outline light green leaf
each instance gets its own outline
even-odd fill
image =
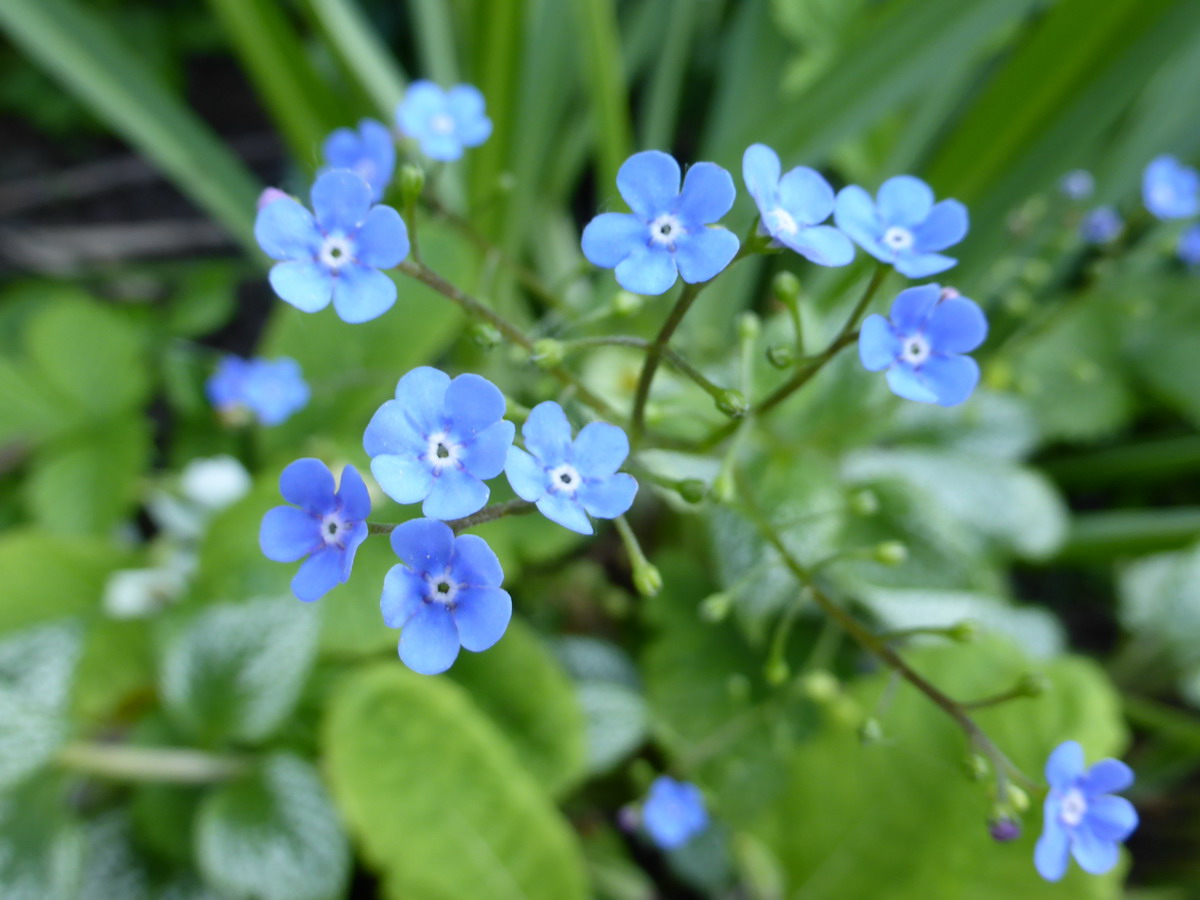
[[[576,682],[579,700],[586,724],[587,769],[592,774],[607,772],[642,744],[648,732],[649,712],[642,694],[639,676],[633,663],[618,646],[598,639],[579,636],[568,636],[555,641],[555,650]]]
[[[1143,557],[1127,565],[1119,571],[1118,586],[1119,610],[1122,625],[1133,633],[1155,662],[1155,669],[1162,660],[1158,653],[1164,650],[1169,661],[1169,669],[1176,673],[1200,665],[1200,544],[1186,550]]]
[[[384,876],[387,896],[405,900],[452,900],[466,896],[502,900],[580,900],[588,895],[580,850],[569,827],[549,802],[543,789],[518,760],[510,743],[474,704],[463,689],[448,680],[417,675],[392,662],[361,671],[348,678],[333,697],[323,731],[323,743],[333,795],[368,864]]]
[[[390,121],[404,92],[405,80],[391,52],[355,0],[310,0],[308,4],[342,62],[356,77],[360,85],[372,98],[380,115]]]
[[[97,609],[107,574],[124,564],[128,559],[105,542],[96,539],[54,536],[31,530],[19,530],[0,535],[0,569],[4,574],[4,590],[0,592],[0,632],[34,622],[88,613]]]

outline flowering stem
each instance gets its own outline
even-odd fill
[[[530,502],[517,498],[505,502],[491,505],[473,514],[447,522],[454,532],[458,534],[472,527],[509,516],[518,515],[523,515],[536,511],[536,505]]]
[[[93,743],[70,743],[61,749],[55,759],[63,767],[84,773],[118,780],[202,784],[226,781],[244,775],[250,769],[250,760],[240,757],[218,756],[190,749],[172,748],[149,748]]]
[[[396,528],[396,523],[382,523],[368,522],[368,535],[384,535],[389,534]]]
[[[631,435],[635,444],[639,440],[644,429],[645,408],[655,374],[670,339],[704,286],[707,282],[693,284],[686,284],[655,339],[649,347],[641,372],[636,391],[631,419]]]
[[[714,383],[701,373],[697,368],[678,353],[666,346],[663,350],[663,358],[682,374],[692,380],[703,390],[716,400],[720,400],[728,391]],[[651,342],[643,338],[625,335],[601,336],[579,338],[564,342],[564,347],[601,346],[605,345],[616,346],[624,346],[647,350],[653,346]]]

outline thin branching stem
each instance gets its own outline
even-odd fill
[[[112,744],[75,742],[67,744],[57,753],[56,760],[61,767],[90,775],[125,781],[166,782],[185,784],[199,784],[218,783],[236,778],[247,773],[251,767],[251,761],[247,757],[219,756],[191,749],[175,748],[151,748]]]

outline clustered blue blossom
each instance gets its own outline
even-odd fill
[[[1080,234],[1087,243],[1104,245],[1115,241],[1120,235],[1124,228],[1124,222],[1114,207],[1106,205],[1089,211],[1083,218],[1080,224]]]
[[[1059,181],[1059,188],[1062,194],[1073,201],[1082,201],[1091,197],[1094,191],[1095,183],[1093,175],[1085,169],[1076,169],[1065,174]]]
[[[351,170],[365,180],[371,189],[371,200],[376,202],[380,201],[393,176],[396,162],[396,150],[392,135],[388,128],[380,122],[368,118],[360,121],[357,129],[340,128],[331,133],[324,142],[322,150],[327,166],[320,174],[333,169]]]
[[[1172,155],[1158,156],[1148,164],[1143,175],[1143,200],[1147,210],[1162,220],[1189,218],[1200,213],[1200,174],[1194,169],[1183,164]]]
[[[231,420],[236,421],[247,415],[253,416],[261,425],[272,426],[280,424],[307,405],[310,397],[310,390],[303,377],[299,363],[289,357],[244,359],[233,354],[222,358],[205,385],[207,397],[219,413]]]
[[[420,80],[412,83],[397,108],[396,116],[399,129],[405,136],[415,139],[426,156],[437,161],[455,161],[461,157],[465,148],[480,146],[492,133],[492,123],[485,113],[485,101],[479,90],[471,85],[461,84],[446,90],[429,81]]]
[[[642,810],[642,821],[646,831],[657,845],[664,850],[678,849],[708,827],[708,816],[702,793],[696,785],[678,780],[666,775],[660,775],[652,783]]]
[[[1067,741],[1057,746],[1047,761],[1045,775],[1050,788],[1044,803],[1044,830],[1035,847],[1035,865],[1040,875],[1048,881],[1058,881],[1065,875],[1071,855],[1087,873],[1102,874],[1113,868],[1118,860],[1120,843],[1126,840],[1138,825],[1138,813],[1127,799],[1114,794],[1133,785],[1134,775],[1127,765],[1117,759],[1105,759],[1085,769],[1084,750],[1077,741]]]

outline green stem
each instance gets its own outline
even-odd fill
[[[663,349],[663,359],[682,374],[686,376],[715,400],[721,400],[728,390],[711,381],[683,356],[669,347]],[[648,351],[653,346],[651,342],[643,338],[624,335],[580,337],[563,343],[566,349],[589,346],[625,346]]]
[[[641,371],[636,391],[631,419],[631,436],[635,444],[640,440],[644,427],[645,408],[656,371],[664,354],[669,341],[693,303],[707,282],[693,284],[686,284],[649,349]]]
[[[963,702],[959,705],[964,709],[975,710],[982,709],[998,705],[1014,699],[1029,697],[1029,694],[1020,686],[974,701]]]
[[[481,524],[509,516],[530,514],[536,510],[535,504],[518,498],[501,503],[491,505],[473,514],[457,519],[446,522],[456,534]]]
[[[395,528],[397,523],[384,523],[368,522],[368,535],[386,535],[391,533]]]
[[[250,760],[238,757],[218,756],[190,749],[170,748],[151,748],[93,743],[70,743],[61,749],[56,758],[59,765],[82,773],[120,780],[198,784],[217,783],[241,776],[250,770]]]

